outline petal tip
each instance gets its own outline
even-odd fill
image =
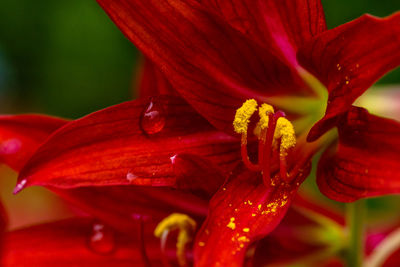
[[[27,185],[27,179],[23,179],[19,181],[15,187],[13,191],[14,196],[15,195],[17,194],[24,189]]]

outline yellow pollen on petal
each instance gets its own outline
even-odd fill
[[[193,235],[195,231],[196,227],[196,223],[193,219],[188,216],[184,214],[174,213],[163,219],[160,223],[159,223],[154,231],[154,235],[159,238],[162,238],[165,232],[167,233],[174,230],[179,230],[179,234],[178,234],[176,246],[177,250],[177,258],[180,266],[186,266],[185,248],[186,244],[192,241]]]
[[[249,232],[251,230],[248,228],[243,228],[243,232]]]
[[[233,230],[236,228],[236,224],[234,223],[235,219],[236,218],[232,217],[231,216],[230,221],[227,225],[227,227]]]
[[[235,117],[233,123],[234,131],[239,134],[247,134],[248,124],[250,123],[250,119],[251,117],[257,109],[258,104],[257,104],[256,100],[252,99],[249,99],[244,102],[242,106],[238,109],[236,111]]]
[[[280,152],[281,154],[285,154],[287,150],[295,146],[296,144],[296,137],[294,128],[291,122],[285,118],[283,117],[279,117],[281,118],[278,118],[274,135],[274,139],[277,140],[281,139],[280,148]]]

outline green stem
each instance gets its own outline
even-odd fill
[[[347,254],[347,267],[361,267],[363,262],[364,254],[364,235],[365,227],[364,223],[365,213],[365,200],[358,200],[357,202],[346,204],[347,214],[347,223],[349,231],[349,238]]]

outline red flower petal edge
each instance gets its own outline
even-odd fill
[[[207,202],[192,195],[181,191],[168,188],[158,188],[142,186],[108,186],[104,187],[83,187],[71,189],[67,189],[49,188],[65,200],[92,216],[97,218],[115,228],[126,233],[132,233],[137,225],[138,219],[154,219],[161,220],[172,213],[177,212],[185,213],[195,218],[201,218],[206,216],[208,209]]]
[[[136,227],[136,232],[129,236],[117,232],[106,225],[97,222],[92,219],[75,218],[31,227],[11,232],[6,234],[2,261],[5,266],[25,266],[28,262],[30,266],[79,266],[83,265],[88,266],[125,266],[129,265],[142,266],[147,266],[147,260],[154,264],[161,264],[161,255],[159,241],[153,235],[153,228],[148,225],[141,231],[139,222]],[[141,233],[146,240],[146,257],[144,258],[140,237]]]
[[[312,259],[319,262],[320,265],[333,259],[329,257],[322,259],[318,255],[329,247],[328,244],[324,244],[317,240],[312,236],[310,236],[310,230],[322,229],[322,225],[319,224],[318,220],[327,220],[332,223],[336,224],[340,227],[345,225],[343,214],[331,209],[329,206],[318,204],[314,201],[297,195],[283,220],[273,232],[258,242],[254,254],[252,262],[254,266],[263,266],[276,264],[285,265],[289,265],[303,260]]]
[[[143,99],[124,103],[102,110],[70,123],[53,134],[37,151],[21,171],[16,191],[20,190],[25,185],[44,185],[56,187],[65,187],[119,185],[126,184],[168,186],[176,185],[176,176],[173,169],[174,157],[182,153],[189,153],[206,158],[227,172],[240,157],[239,146],[236,139],[215,130],[180,98],[160,96],[149,101]]]
[[[326,114],[324,119],[314,126],[309,135],[309,141],[314,140],[330,127],[334,126],[332,122],[337,115],[345,113],[351,106],[354,101],[377,80],[389,71],[400,65],[400,12],[385,18],[377,18],[370,15],[365,15],[357,19],[321,34],[301,48],[298,56],[301,64],[308,69],[325,84],[329,92],[329,99]]]
[[[338,146],[333,146],[324,153],[318,165],[317,178],[317,182],[320,189],[325,195],[337,201],[348,202],[354,201],[360,198],[369,197],[400,192],[400,123],[396,121],[382,118],[369,114],[365,109],[353,107],[342,119],[338,125],[339,135],[339,142]]]
[[[40,115],[18,115],[8,116],[4,115],[0,117],[0,163],[4,163],[6,164],[15,170],[19,171],[29,158],[30,158],[41,143],[53,132],[68,122],[65,120],[53,117]]]
[[[218,129],[232,133],[232,123],[236,109],[248,98],[258,98],[274,95],[279,95],[291,92],[296,92],[305,87],[302,81],[293,70],[277,58],[275,54],[240,33],[212,12],[205,10],[203,5],[194,1],[160,1],[98,0],[99,3],[130,41],[148,57],[164,74],[181,96]]]
[[[248,248],[250,244],[260,239],[271,232],[279,223],[282,219],[290,205],[292,198],[295,196],[297,188],[308,173],[308,171],[304,171],[304,176],[298,177],[294,183],[290,185],[285,183],[275,185],[272,189],[267,189],[262,182],[261,174],[240,169],[234,171],[233,175],[224,187],[215,194],[210,203],[210,210],[207,218],[196,238],[194,256],[196,266],[242,266]]]
[[[202,5],[219,15],[234,28],[267,49],[281,54],[282,58],[288,60],[294,68],[298,63],[295,57],[296,49],[313,36],[326,30],[326,26],[324,14],[320,0],[302,0],[298,1],[284,0],[271,1],[237,0],[202,0]]]
[[[160,95],[177,95],[172,86],[158,68],[148,59],[144,57],[142,60],[144,64],[141,64],[141,68],[139,72],[139,82],[138,91],[139,97],[144,98]]]

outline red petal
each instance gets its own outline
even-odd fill
[[[206,11],[201,5],[193,1],[167,1],[97,0],[126,36],[149,58],[157,65],[174,87],[189,103],[212,123],[220,129],[232,132],[232,123],[235,111],[247,98],[256,98],[296,91],[303,85],[299,78],[295,77],[290,69],[273,55],[270,51],[262,48],[220,19]]]
[[[0,263],[2,258],[3,253],[4,235],[8,223],[7,218],[6,212],[2,203],[0,201]]]
[[[57,118],[40,115],[17,115],[13,116],[0,116],[0,163],[4,163],[8,165],[16,171],[20,170],[25,163],[31,156],[42,142],[53,132],[60,127],[64,125],[68,121]]]
[[[365,197],[376,196],[400,192],[400,124],[396,121],[382,118],[371,115],[364,109],[354,107],[341,122],[338,126],[339,130],[339,144],[337,148],[333,147],[326,151],[322,157],[318,166],[317,181],[321,191],[330,198],[344,202],[350,202]]]
[[[334,125],[324,126],[325,121],[345,112],[350,108],[352,103],[380,77],[400,64],[400,12],[389,17],[381,19],[367,15],[336,28],[325,32],[317,37],[303,48],[299,55],[300,61],[327,86],[330,94],[325,118],[320,122],[314,128],[310,133],[310,140],[314,140],[327,128]]]
[[[50,188],[56,193],[73,205],[79,208],[83,211],[101,220],[117,229],[128,233],[132,232],[137,225],[138,218],[150,218],[160,220],[174,212],[179,212],[188,214],[193,217],[202,217],[207,215],[207,202],[191,195],[180,191],[167,188],[141,187],[135,186],[107,186],[105,187],[84,187],[72,189],[64,189]]]
[[[258,173],[251,172],[247,171],[239,171],[237,176],[232,177],[225,187],[221,189],[215,194],[210,203],[210,211],[206,221],[197,236],[195,244],[195,262],[197,266],[242,266],[248,246],[253,242],[260,239],[269,233],[277,226],[284,216],[297,189],[298,183],[290,185],[283,183],[275,186],[272,190],[265,187],[262,183],[262,176]],[[304,179],[304,176],[297,179]]]
[[[139,235],[140,227],[139,223],[136,228],[136,232],[129,236],[121,234],[105,226],[97,230],[99,234],[95,236],[96,232],[93,232],[95,226],[92,219],[79,219],[77,218],[35,226],[8,233],[5,240],[5,249],[3,253],[3,265],[8,266],[54,266],[125,266],[131,265],[138,266],[146,266],[146,260],[142,257],[141,248],[141,241]],[[161,264],[161,253],[159,249],[159,241],[153,237],[152,229],[148,226],[144,233],[146,244],[147,259],[154,264]]]
[[[164,75],[159,70],[149,59],[144,58],[143,61],[142,67],[139,74],[140,78],[139,87],[139,97],[145,98],[160,95],[177,95],[171,84],[167,80]]]
[[[174,168],[177,178],[176,187],[183,190],[188,191],[203,198],[207,199],[211,198],[225,181],[226,177],[222,175],[223,171],[209,161],[204,158],[195,155],[187,154],[179,154],[174,159]],[[203,179],[206,177],[210,179]]]
[[[286,0],[257,1],[251,0],[206,0],[201,3],[208,8],[221,16],[233,27],[268,49],[278,52],[287,60],[296,67],[297,63],[295,54],[298,47],[313,36],[326,30],[326,25],[322,6],[320,0],[302,0],[298,1]]]
[[[173,167],[173,157],[183,152],[205,157],[228,173],[232,165],[240,159],[238,140],[216,131],[192,109],[180,99],[166,96],[153,99],[150,103],[142,100],[123,103],[92,114],[68,124],[56,132],[38,150],[21,171],[16,191],[20,190],[25,185],[44,185],[65,188],[83,186],[121,185],[126,184],[165,186],[175,185],[176,177]],[[213,177],[203,177],[207,180]]]
[[[289,265],[305,259],[307,257],[311,258],[324,250],[328,246],[319,243],[311,237],[307,235],[304,231],[312,228],[321,227],[317,221],[306,215],[307,213],[318,219],[322,218],[338,224],[340,226],[344,226],[344,215],[333,211],[329,206],[318,205],[316,200],[313,201],[297,196],[285,217],[276,229],[267,236],[258,242],[253,260],[253,266],[282,265]],[[315,260],[320,260],[320,258],[315,258]]]

